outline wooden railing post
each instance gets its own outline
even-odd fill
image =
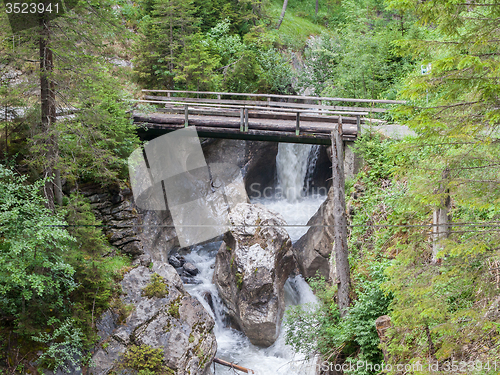
[[[243,132],[244,130],[244,109],[242,108],[240,108],[240,131]]]
[[[249,109],[245,108],[245,117],[244,115],[245,119],[244,130],[246,132],[248,132],[249,123],[248,120],[249,117],[248,110]]]
[[[300,112],[297,112],[296,115],[296,128],[295,130],[296,136],[299,136],[300,132]]]
[[[186,105],[184,106],[185,118],[185,122],[184,126],[187,127],[188,127],[188,115],[189,111],[188,109],[188,105]]]

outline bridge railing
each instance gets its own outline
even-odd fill
[[[402,101],[347,98],[320,97],[308,96],[219,92],[177,90],[141,90],[145,93],[149,93],[157,95],[145,95],[143,99],[138,101],[152,104],[163,105],[162,111],[166,111],[180,114],[184,113],[184,123],[187,128],[189,124],[189,114],[217,116],[227,116],[240,117],[240,132],[249,132],[249,117],[258,118],[268,118],[283,120],[295,120],[295,135],[299,135],[301,131],[301,121],[326,122],[338,122],[341,116],[344,123],[355,125],[358,130],[365,117],[371,117],[375,113],[384,112],[388,109],[375,106],[382,104],[402,104]],[[331,105],[332,102],[341,102],[346,103],[367,104],[370,106],[345,106]],[[242,97],[242,99],[233,99],[236,97]],[[258,100],[248,100],[252,98]]]
[[[220,92],[178,90],[141,90],[145,93],[150,93],[155,95],[145,95],[144,100],[160,100],[160,101],[200,103],[226,105],[238,105],[263,106],[275,109],[280,108],[289,108],[313,110],[326,114],[330,111],[342,111],[354,114],[358,112],[368,112],[370,117],[375,113],[387,112],[388,108],[380,108],[379,105],[390,104],[388,105],[401,104],[405,101],[350,98],[327,97],[288,95],[245,93]],[[355,103],[356,106],[335,105],[331,103]],[[240,96],[243,99],[233,99]],[[258,100],[250,100],[247,98],[253,98]]]

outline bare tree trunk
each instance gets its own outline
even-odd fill
[[[337,295],[339,308],[341,317],[344,317],[350,304],[350,268],[348,260],[347,231],[347,223],[345,201],[345,181],[343,163],[344,165],[344,157],[342,135],[342,120],[339,116],[339,123],[334,125],[334,129],[331,134],[332,150],[333,197],[334,201],[334,250],[336,265],[338,291]]]
[[[319,0],[316,0],[315,9],[315,13],[316,17],[318,15],[319,7]]]
[[[285,15],[288,2],[288,0],[284,0],[283,6],[279,21],[277,25],[276,29],[279,29],[283,20]]]
[[[451,206],[451,201],[449,193],[449,189],[445,189],[446,182],[449,178],[449,170],[447,167],[442,174],[442,182],[438,192],[443,195],[441,199],[440,206],[436,208],[433,214],[432,241],[433,239],[432,258],[432,262],[437,262],[437,254],[443,247],[441,241],[449,236],[450,231],[449,224],[450,220],[449,213]]]
[[[57,162],[58,155],[57,148],[57,141],[55,135],[51,133],[56,120],[55,84],[52,77],[53,71],[53,57],[51,49],[49,48],[50,30],[47,20],[41,19],[41,30],[39,42],[40,72],[41,108],[41,114],[42,132],[47,134],[47,140],[46,165],[44,169],[44,177],[53,179],[54,175],[59,177],[51,181],[46,181],[44,189],[44,193],[49,208],[54,210],[54,197],[58,204],[62,206],[62,194],[61,183],[59,172],[55,169]]]

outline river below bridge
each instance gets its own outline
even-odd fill
[[[313,361],[306,361],[304,355],[295,352],[285,344],[283,324],[278,340],[269,348],[263,348],[252,345],[249,340],[243,333],[228,326],[224,313],[225,307],[218,295],[216,287],[212,282],[213,270],[216,255],[221,243],[220,241],[194,247],[190,254],[186,255],[186,259],[197,266],[201,272],[195,277],[200,284],[185,286],[190,294],[197,298],[212,315],[215,321],[214,331],[216,336],[218,346],[217,357],[253,370],[257,375],[276,375],[281,374],[300,375],[315,374],[317,364]],[[265,205],[268,209],[280,213],[289,225],[299,225],[286,228],[293,242],[299,239],[308,229],[305,225],[325,199],[325,195],[315,195],[305,192],[304,186],[308,186],[308,179],[315,166],[319,146],[288,144],[280,144],[277,157],[278,185],[276,190],[285,193],[275,197],[261,197],[257,199],[252,199],[252,203],[259,203]],[[317,303],[316,298],[308,285],[300,275],[288,279],[285,285],[286,306]],[[235,374],[233,369],[215,364],[215,374]],[[211,296],[211,307],[207,300],[207,295]]]

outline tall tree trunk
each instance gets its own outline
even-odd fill
[[[433,240],[432,257],[432,262],[437,262],[437,254],[442,248],[442,240],[448,237],[450,231],[449,224],[450,220],[449,213],[451,206],[451,201],[449,193],[449,189],[446,188],[447,182],[449,178],[449,169],[447,167],[442,173],[442,178],[443,182],[441,183],[438,191],[442,196],[440,206],[435,209],[433,215],[432,240]]]
[[[316,17],[318,15],[319,7],[319,0],[316,0],[315,9],[315,13]]]
[[[288,0],[284,0],[283,6],[279,21],[277,25],[276,29],[279,29],[283,20],[285,15],[288,2]]]
[[[334,125],[334,129],[331,134],[332,150],[333,197],[334,203],[334,247],[333,249],[335,257],[338,289],[337,298],[341,317],[344,317],[350,304],[350,268],[348,258],[347,233],[347,224],[345,200],[345,195],[344,156],[342,136],[342,119],[339,115],[339,123]]]
[[[49,48],[50,34],[50,29],[47,21],[42,18],[40,22],[41,29],[39,41],[40,73],[41,107],[41,114],[42,132],[47,135],[46,144],[47,142],[46,163],[43,175],[47,178],[51,178],[51,181],[46,182],[44,188],[44,193],[49,208],[54,210],[54,198],[60,206],[62,203],[62,193],[59,171],[56,171],[56,167],[58,155],[57,148],[57,141],[55,135],[50,133],[52,133],[56,118],[55,85],[52,77],[53,71],[53,57],[51,49]],[[59,178],[53,178],[58,175]]]

